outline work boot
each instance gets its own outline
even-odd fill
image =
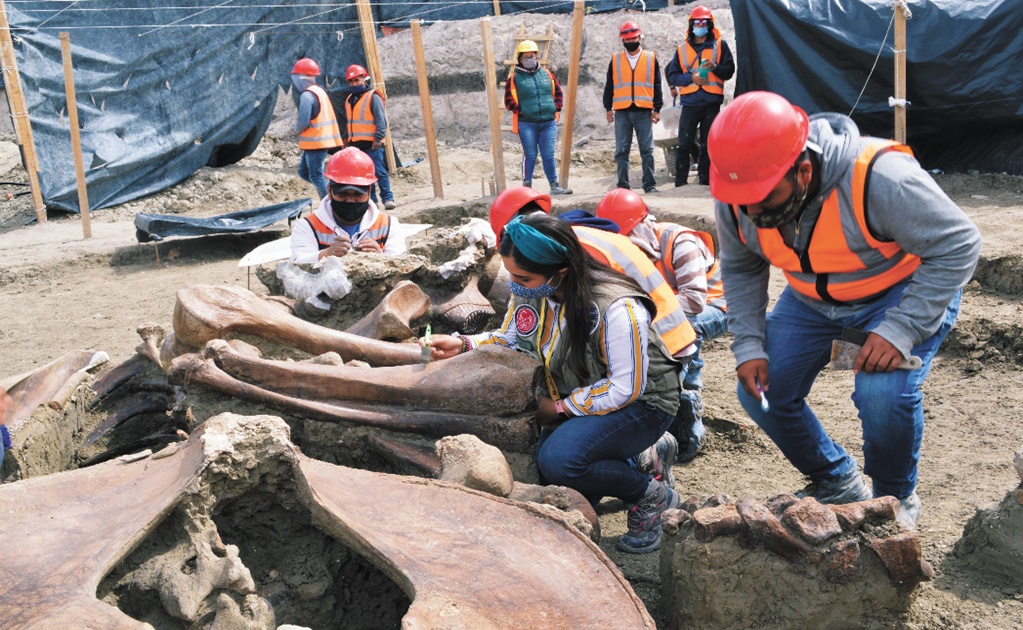
[[[523,180],[522,185],[524,187],[531,188],[532,186],[532,181],[530,180]]]
[[[844,476],[832,479],[813,481],[801,490],[795,493],[798,498],[813,497],[820,503],[829,504],[844,504],[865,501],[874,497],[858,468]]]
[[[395,202],[392,200],[385,200],[384,205],[385,209],[390,210],[394,209],[396,206]]]
[[[680,464],[692,460],[698,453],[701,448],[706,433],[706,429],[702,421],[703,408],[702,397],[699,390],[691,390],[683,389],[680,395],[680,403],[676,418],[672,425],[672,429],[677,437],[680,450],[677,461]]]
[[[684,179],[680,179],[682,180],[676,180],[674,184],[674,187],[680,187],[688,185],[688,181]]]
[[[639,503],[627,506],[628,531],[620,537],[616,547],[623,552],[639,554],[656,551],[660,547],[662,534],[661,515],[665,510],[678,508],[681,502],[677,494],[663,482],[652,478],[644,495]]]
[[[557,182],[550,183],[550,195],[570,195],[573,191],[569,189],[562,188]]]
[[[657,442],[639,454],[637,460],[637,469],[644,474],[648,474],[663,482],[670,488],[674,488],[674,478],[671,466],[675,463],[678,450],[678,443],[676,439],[671,433],[665,432]]]
[[[914,491],[912,494],[900,501],[900,508],[897,517],[898,522],[907,529],[911,530],[915,530],[922,511],[922,506],[918,494]]]
[[[658,191],[656,187],[655,186],[651,186],[643,189],[645,194],[649,194],[658,193]]]

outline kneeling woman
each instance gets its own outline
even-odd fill
[[[571,487],[596,503],[603,496],[618,497],[628,505],[628,531],[617,544],[621,550],[639,554],[660,548],[662,511],[679,504],[678,496],[669,486],[638,471],[627,461],[655,443],[670,426],[679,405],[679,367],[651,326],[653,305],[634,280],[595,263],[583,250],[569,224],[542,212],[515,218],[505,227],[499,250],[510,276],[512,299],[500,330],[467,337],[433,336],[432,358],[445,359],[490,343],[528,353],[544,363],[546,384],[538,398],[537,417],[543,428],[536,456],[539,471],[548,483]]]

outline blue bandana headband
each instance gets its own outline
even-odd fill
[[[551,266],[563,264],[568,261],[568,251],[566,247],[532,227],[523,223],[519,215],[506,225],[504,232],[512,241],[516,248],[528,259],[540,265]]]

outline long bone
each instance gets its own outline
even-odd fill
[[[426,314],[431,306],[431,299],[415,283],[406,280],[398,283],[382,300],[376,308],[346,330],[349,333],[373,339],[407,339],[415,335],[409,324]]]
[[[385,366],[413,364],[419,362],[420,350],[417,345],[382,342],[327,328],[306,321],[287,313],[284,309],[240,287],[193,285],[178,291],[174,314],[174,331],[177,344],[196,350],[212,339],[227,338],[241,334],[268,339],[315,354],[333,351],[341,355],[345,361],[360,360],[372,365]]]

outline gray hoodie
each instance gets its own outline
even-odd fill
[[[955,295],[970,279],[980,254],[980,233],[970,219],[950,200],[912,156],[892,150],[876,160],[868,184],[869,225],[880,239],[896,241],[902,249],[921,258],[921,264],[910,277],[899,305],[887,311],[885,320],[873,331],[890,342],[907,357],[913,347],[936,332],[946,308]],[[738,235],[730,205],[716,202],[716,218],[720,244],[720,261],[728,309],[729,330],[733,335],[732,349],[738,365],[753,359],[768,358],[764,349],[770,266],[767,260],[747,248]],[[793,223],[781,228],[787,242],[798,251],[804,249],[825,200],[838,185],[850,186],[854,162],[869,139],[862,138],[854,122],[845,115],[822,113],[811,117],[809,140],[820,146],[820,189],[799,218],[799,239]],[[865,305],[836,305],[793,292],[798,299],[832,319],[843,318],[862,309]],[[738,221],[750,221],[740,212]]]

